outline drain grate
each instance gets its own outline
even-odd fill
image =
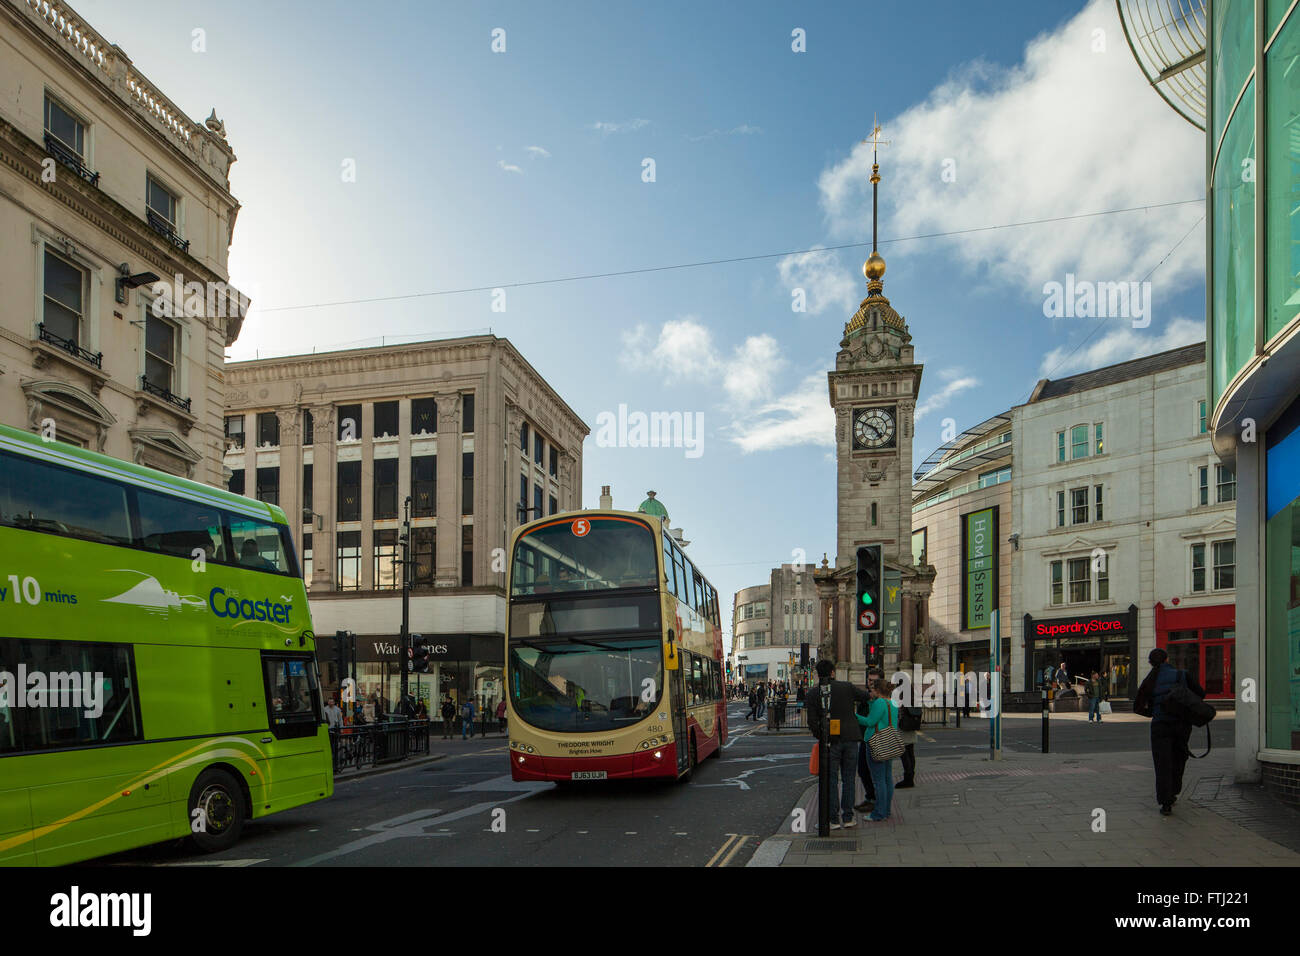
[[[804,847],[793,852],[809,853],[856,852],[858,848],[858,843],[856,839],[852,840],[819,839],[807,841]]]

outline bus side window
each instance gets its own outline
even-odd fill
[[[0,524],[99,542],[130,546],[132,537],[126,487],[107,479],[20,456],[0,453]]]

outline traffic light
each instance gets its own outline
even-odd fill
[[[809,643],[805,642],[800,644],[799,666],[803,668],[807,667],[809,663]]]
[[[422,634],[412,634],[412,651],[411,658],[412,666],[411,671],[419,673],[427,673],[429,666],[429,649]]]
[[[857,570],[856,574],[857,592],[856,614],[857,618],[857,629],[861,632],[875,633],[880,631],[883,612],[882,592],[882,561],[880,545],[870,545],[857,548]]]
[[[867,647],[866,663],[869,668],[879,666],[878,654],[879,646],[871,642]]]

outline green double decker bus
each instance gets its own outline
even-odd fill
[[[278,507],[0,425],[0,864],[60,865],[184,836],[206,852],[227,849],[237,841],[245,821],[328,797],[333,791],[331,748],[324,718],[308,605],[285,515]]]

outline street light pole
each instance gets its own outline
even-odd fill
[[[409,589],[410,537],[411,533],[410,516],[411,497],[407,495],[404,505],[404,517],[402,567],[402,589],[401,658],[398,663],[401,669],[400,687],[401,701],[399,706],[405,707],[408,691],[408,678],[411,656],[409,618]]]

